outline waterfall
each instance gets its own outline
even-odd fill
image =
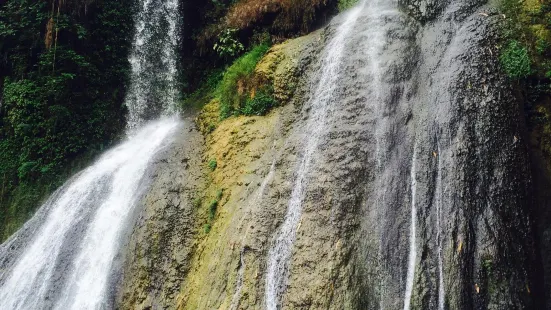
[[[137,199],[148,164],[178,125],[177,120],[164,120],[147,125],[133,137],[102,156],[96,163],[79,174],[60,189],[58,195],[54,195],[43,207],[50,210],[42,223],[32,223],[38,226],[34,236],[9,269],[1,275],[0,304],[2,309],[40,309],[44,308],[67,309],[97,309],[107,307],[106,298],[114,260],[119,250],[121,235]],[[1,254],[9,250],[10,241],[0,249]]]
[[[130,58],[131,68],[131,81],[130,90],[125,103],[128,109],[128,127],[132,129],[138,126],[143,122],[155,118],[160,114],[170,114],[174,112],[176,102],[178,98],[177,83],[177,55],[179,43],[179,30],[181,22],[179,16],[178,0],[142,0],[136,18],[136,33]]]
[[[124,142],[101,156],[93,165],[76,175],[57,191],[25,226],[0,247],[0,309],[113,309],[113,288],[120,269],[120,250],[137,204],[148,183],[146,172],[158,152],[167,146],[181,122],[177,118],[165,116],[159,120],[147,123],[146,121],[160,116],[173,114],[177,95],[176,86],[176,61],[178,13],[178,1],[144,0],[136,18],[136,33],[133,50],[130,60],[132,67],[131,85],[125,102],[129,111],[128,120],[129,136]]]
[[[416,200],[417,182],[416,178],[417,173],[416,168],[416,148],[415,146],[413,153],[411,168],[411,176],[410,174],[411,182],[411,222],[409,242],[410,247],[409,251],[408,262],[408,266],[406,286],[404,305],[403,310],[410,310],[411,299],[413,291],[416,263],[417,254],[416,243],[416,235],[417,215]]]
[[[324,129],[326,119],[335,94],[337,82],[339,78],[342,61],[348,37],[365,5],[366,1],[362,2],[349,12],[345,20],[337,30],[337,32],[324,51],[319,77],[319,81],[313,90],[310,101],[306,105],[311,110],[306,126],[306,139],[301,159],[296,173],[297,177],[295,181],[284,222],[280,228],[268,253],[265,293],[265,301],[267,309],[271,310],[280,309],[280,298],[285,289],[289,260],[291,259],[292,249],[302,211],[302,202],[313,155],[317,148]]]

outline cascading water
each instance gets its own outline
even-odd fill
[[[136,33],[130,60],[132,68],[130,90],[126,100],[126,105],[128,109],[128,128],[135,128],[143,122],[157,117],[161,114],[171,114],[174,110],[174,104],[178,98],[177,83],[177,54],[179,43],[179,28],[180,22],[178,0],[142,0],[136,19]]]
[[[119,249],[121,236],[139,193],[148,164],[178,125],[177,120],[163,120],[146,126],[126,142],[105,154],[92,166],[82,172],[61,188],[44,206],[48,211],[43,223],[31,223],[40,227],[26,228],[35,230],[34,238],[30,239],[17,258],[9,259],[14,262],[2,275],[0,291],[0,303],[4,309],[96,309],[108,307],[108,289],[114,261]],[[15,235],[0,251],[2,255],[9,253],[12,243],[18,242],[19,235]]]
[[[130,59],[132,67],[132,82],[126,103],[129,110],[128,128],[132,129],[128,140],[104,154],[97,162],[74,177],[56,192],[25,226],[0,247],[0,309],[114,309],[112,288],[119,270],[118,256],[137,201],[147,185],[146,171],[158,152],[170,142],[170,138],[180,125],[180,121],[173,117],[167,117],[144,125],[145,120],[164,114],[170,114],[176,103],[176,60],[178,13],[177,1],[144,0],[137,16],[134,49]]]
[[[320,80],[313,90],[310,102],[306,106],[310,107],[311,113],[307,122],[307,138],[301,159],[296,174],[296,178],[284,222],[281,227],[268,254],[265,296],[266,308],[270,310],[280,309],[280,297],[285,289],[289,261],[292,253],[292,249],[301,215],[304,192],[312,162],[312,157],[318,146],[320,138],[324,131],[327,115],[330,111],[331,106],[335,93],[336,87],[342,68],[342,60],[348,37],[367,1],[362,0],[360,4],[350,11],[345,21],[339,28],[335,36],[325,49],[320,72]]]

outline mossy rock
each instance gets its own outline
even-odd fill
[[[255,79],[261,84],[273,84],[273,96],[282,104],[289,103],[294,94],[300,79],[304,73],[306,64],[303,60],[306,58],[304,54],[315,54],[314,50],[317,42],[321,41],[321,32],[317,31],[309,35],[290,40],[278,45],[273,46],[258,64],[255,71]]]
[[[219,122],[220,110],[220,105],[218,99],[214,99],[204,106],[196,120],[196,123],[200,131],[205,135],[209,134],[215,130]]]

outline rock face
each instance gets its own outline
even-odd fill
[[[522,110],[498,67],[495,29],[499,19],[483,1],[403,1],[400,7],[382,0],[361,3],[359,7],[334,19],[325,30],[272,49],[258,68],[258,73],[273,81],[278,99],[290,102],[264,117],[235,117],[222,122],[211,133],[206,124],[217,116],[216,101],[208,105],[197,120],[205,135],[205,149],[200,134],[190,126],[157,168],[158,179],[145,201],[127,250],[125,276],[121,279],[120,308],[241,309],[273,309],[266,296],[273,294],[277,309],[527,309],[540,307],[536,256],[530,211],[532,200],[530,164],[524,136]],[[217,162],[212,172],[205,169],[209,161]],[[274,249],[290,252],[281,256]]]
[[[204,149],[204,141],[201,133],[197,130],[193,118],[184,119],[184,125],[171,146],[163,151],[157,158],[149,172],[154,181],[142,199],[141,212],[136,215],[135,225],[132,229],[128,244],[125,249],[123,274],[118,282],[116,302],[120,308],[133,309],[157,309],[170,308],[177,296],[184,277],[189,268],[194,246],[198,223],[197,218],[197,207],[193,204],[197,194],[204,190],[205,182],[201,155]]]

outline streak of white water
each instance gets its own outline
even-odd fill
[[[136,17],[136,32],[133,45],[133,49],[129,59],[131,64],[131,85],[126,101],[126,105],[129,111],[127,128],[134,129],[148,119],[156,118],[160,112],[170,116],[174,111],[178,95],[177,78],[177,65],[180,24],[178,0],[143,0]],[[157,108],[152,111],[153,106]],[[152,112],[152,115],[147,115]]]
[[[235,292],[232,298],[232,301],[230,305],[230,310],[237,310],[239,306],[239,303],[243,286],[245,268],[246,268],[244,257],[245,255],[245,250],[244,243],[248,235],[249,227],[248,227],[241,241],[240,264],[237,277],[236,288]],[[270,170],[268,174],[264,179],[262,183],[252,201],[249,205],[253,206],[257,204],[261,201],[263,195],[268,184],[272,179],[275,173],[275,168],[276,160],[274,160],[271,165]]]
[[[56,265],[62,260],[67,259],[62,252],[64,246],[74,246],[71,240],[74,227],[89,219],[89,224],[79,247],[75,250],[78,254],[68,267],[68,274],[61,293],[51,308],[58,309],[103,309],[107,307],[105,297],[113,261],[118,252],[124,224],[129,217],[139,193],[140,186],[149,163],[178,125],[179,121],[175,119],[167,119],[150,124],[119,146],[103,155],[96,163],[82,172],[75,178],[64,186],[63,193],[46,204],[50,207],[50,212],[34,238],[18,259],[16,264],[11,268],[9,276],[0,288],[0,308],[13,310],[20,309],[44,309],[47,302],[51,302],[51,294],[55,286],[59,286],[59,272],[63,272],[65,277],[65,270],[56,270]]]
[[[406,289],[404,303],[404,310],[409,310],[410,308],[411,300],[413,289],[415,273],[417,251],[416,246],[416,225],[417,219],[416,196],[417,186],[416,173],[416,147],[414,147],[411,170],[411,221],[410,236],[409,240],[410,245],[408,261],[408,269],[407,276]]]
[[[438,168],[437,177],[436,192],[436,196],[437,218],[436,216],[438,251],[438,271],[439,275],[438,298],[438,310],[444,310],[445,306],[445,292],[444,283],[443,268],[442,245],[442,228],[441,224],[442,210],[442,165],[441,158],[440,147],[438,147]]]
[[[265,294],[265,302],[268,310],[280,309],[280,298],[285,289],[288,265],[292,252],[292,246],[295,240],[297,228],[302,212],[302,201],[313,154],[318,146],[320,138],[323,133],[327,115],[333,99],[340,73],[341,65],[348,36],[354,27],[359,16],[365,6],[366,0],[362,0],[360,4],[349,12],[344,22],[339,27],[335,36],[330,42],[324,51],[325,55],[322,62],[319,82],[313,92],[312,99],[308,104],[311,112],[307,124],[305,145],[303,155],[297,170],[297,176],[291,196],[284,222],[281,227],[268,254]]]

